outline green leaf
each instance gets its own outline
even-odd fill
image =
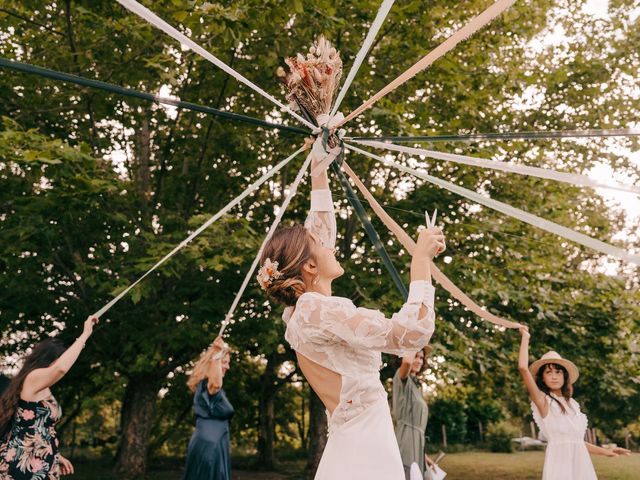
[[[131,300],[134,304],[138,304],[140,301],[142,297],[142,288],[139,286],[135,286],[129,293]]]
[[[173,18],[177,21],[179,22],[183,22],[189,15],[189,12],[185,11],[178,11],[173,14]]]

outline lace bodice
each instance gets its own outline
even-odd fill
[[[434,288],[426,282],[412,282],[413,298],[426,299],[422,302],[407,303],[389,319],[378,310],[356,307],[350,299],[334,296],[326,296],[313,292],[304,293],[298,300],[296,306],[285,309],[283,319],[287,325],[285,337],[294,349],[322,366],[341,374],[378,371],[381,361],[381,351],[401,356],[411,351],[417,351],[427,344],[434,330]],[[330,190],[313,190],[311,200],[311,209],[304,226],[318,236],[325,247],[334,248],[336,238],[336,224]],[[429,313],[423,318],[419,318],[420,303],[425,303]]]
[[[560,442],[579,443],[584,442],[584,438],[588,424],[588,420],[585,414],[581,412],[579,404],[572,397],[567,404],[565,398],[553,395],[565,406],[566,413],[563,414],[559,405],[554,401],[548,398],[549,406],[549,410],[547,416],[543,418],[541,413],[533,402],[531,403],[533,415],[535,421],[546,440],[550,443]]]
[[[341,297],[324,295],[314,292],[307,292],[300,297],[295,306],[285,309],[283,319],[287,325],[285,337],[295,351],[312,361],[342,376],[342,389],[340,393],[340,404],[332,416],[332,423],[346,421],[375,401],[387,398],[379,379],[379,370],[382,364],[381,352],[403,356],[410,352],[422,349],[429,341],[435,329],[434,300],[434,288],[429,282],[422,281],[411,283],[410,301],[389,318],[377,310],[356,307],[351,300]],[[326,190],[313,191],[311,212],[304,225],[319,236],[324,246],[331,248],[335,245],[336,226],[330,192]],[[427,306],[428,314],[420,319],[421,304]]]
[[[434,330],[433,303],[426,317],[419,319],[420,304],[405,304],[399,312],[388,318],[378,310],[356,307],[351,300],[342,297],[326,296],[313,292],[304,294],[299,298],[294,311],[287,309],[283,318],[287,324],[285,338],[295,350],[311,360],[341,375],[378,372],[381,364],[381,352],[404,356],[410,351],[417,351],[427,344]]]

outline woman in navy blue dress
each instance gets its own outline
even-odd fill
[[[233,416],[234,410],[227,398],[222,387],[224,375],[229,368],[230,358],[228,348],[220,336],[196,363],[192,373],[187,383],[190,390],[194,392],[194,407],[196,419],[196,429],[189,443],[185,470],[182,480],[231,480],[229,419]]]

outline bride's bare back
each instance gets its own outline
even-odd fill
[[[341,375],[320,365],[297,352],[297,359],[301,370],[311,387],[318,396],[331,415],[340,401],[340,393],[342,385],[342,380]]]
[[[427,343],[434,329],[434,318],[431,298],[427,301],[430,308],[426,308],[419,304],[407,304],[389,320],[381,312],[357,307],[347,298],[321,295],[315,292],[307,292],[298,299],[295,309],[287,309],[283,318],[287,325],[285,337],[296,352],[299,365],[307,380],[330,413],[332,423],[342,423],[357,414],[360,409],[387,397],[379,379],[379,370],[381,366],[381,351],[403,356],[408,350],[418,350]],[[426,316],[420,315],[423,308],[428,311]]]

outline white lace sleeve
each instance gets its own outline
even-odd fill
[[[316,234],[320,239],[324,247],[329,248],[335,248],[337,228],[332,198],[330,190],[313,190],[311,193],[311,209],[305,223],[305,227],[310,231]]]
[[[361,348],[403,356],[409,352],[421,349],[429,342],[435,327],[435,318],[432,295],[425,302],[428,314],[419,319],[420,303],[407,303],[389,319],[381,311],[364,308],[356,308],[349,299],[338,297],[327,297],[316,294],[304,294],[298,301],[295,312],[300,315],[301,327],[308,332],[314,331],[317,336],[343,342],[352,347]]]

